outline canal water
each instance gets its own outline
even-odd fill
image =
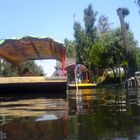
[[[66,92],[67,96],[63,96],[51,97],[51,92],[49,97],[45,95],[37,96],[39,95],[34,96],[34,94],[30,95],[24,94],[26,95],[0,95],[0,140],[140,140],[140,90],[130,90],[126,91],[125,89],[117,88],[102,88],[101,89],[97,89],[71,90]]]

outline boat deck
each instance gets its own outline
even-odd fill
[[[67,78],[65,77],[52,77],[36,76],[28,76],[24,77],[0,77],[0,91],[4,93],[8,92],[17,93],[22,92],[26,93],[33,92],[39,92],[37,93],[44,92],[66,92],[67,84]]]
[[[76,89],[78,87],[80,89],[93,88],[97,86],[97,84],[95,83],[81,83],[77,84],[68,84],[68,89]]]
[[[0,77],[0,84],[4,84],[8,83],[6,84],[11,83],[39,83],[37,82],[42,83],[46,83],[49,82],[47,83],[54,82],[66,82],[67,80],[68,79],[64,76],[65,77],[51,77],[37,76],[22,76],[20,77]]]

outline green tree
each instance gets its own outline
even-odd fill
[[[91,47],[92,49],[92,44],[93,44],[96,37],[96,33],[97,29],[95,25],[96,18],[97,14],[97,12],[92,9],[92,5],[89,5],[88,8],[84,9],[84,22],[85,28],[81,28],[83,27],[79,24],[81,23],[75,22],[74,25],[74,34],[76,46],[76,54],[77,62],[80,63],[89,63],[89,58],[88,58]]]
[[[36,61],[30,60],[23,62],[20,66],[23,71],[25,68],[28,68],[31,73],[38,75],[43,75],[44,73],[43,68],[42,67],[37,65],[35,62]]]
[[[136,60],[133,54],[132,53],[132,52],[128,38],[127,33],[126,26],[124,20],[125,16],[129,15],[129,10],[126,8],[118,8],[117,11],[117,13],[119,17],[121,25],[122,34],[124,42],[125,49],[126,53],[126,59],[128,62],[128,69],[127,78],[128,78],[134,75],[135,71],[137,70],[136,61]]]
[[[95,25],[96,19],[98,12],[93,10],[91,3],[85,10],[84,8],[84,20],[85,30],[85,34],[83,43],[84,49],[84,56],[85,54],[84,60],[86,60],[85,63],[86,63],[90,66],[88,67],[91,68],[91,64],[92,65],[89,60],[89,54],[93,44],[94,44],[97,34],[97,27]],[[90,69],[91,71],[93,70],[91,69]]]
[[[138,47],[137,46],[135,50],[136,57],[137,67],[139,71],[140,69],[140,48]]]
[[[128,69],[128,64],[125,58],[126,53],[125,50],[123,39],[121,35],[121,30],[118,28],[116,28],[116,29],[99,35],[92,47],[91,51],[90,52],[90,60],[94,65],[96,68],[96,72],[99,76],[99,68],[106,69],[111,68],[114,74],[115,79],[117,74],[116,68],[117,69],[122,68],[126,71],[127,67]],[[130,31],[126,34],[128,34],[129,43],[132,51],[132,54],[135,55],[137,51],[136,50],[136,46],[137,44],[135,40],[134,39],[133,35]],[[119,74],[120,76],[120,72],[119,70]],[[121,80],[121,75],[120,78]]]
[[[123,48],[119,43],[117,37],[116,39],[117,35],[116,37],[115,32],[111,32],[105,39],[104,48],[105,46],[102,56],[102,65],[106,68],[111,68],[113,72],[115,80],[117,76],[116,72],[117,74],[117,70],[121,68],[123,66],[121,66],[124,60],[124,56],[123,58],[124,54]],[[112,37],[113,35],[113,39]]]
[[[17,76],[18,75],[18,71],[17,67],[13,65],[10,63],[8,63],[8,62],[1,59],[0,64],[1,64],[0,67],[1,68],[0,75],[3,76]]]
[[[84,27],[83,29],[81,25],[79,24],[81,23],[75,22],[74,25],[74,34],[76,46],[76,57],[77,63],[83,63],[87,65],[89,70],[89,73],[91,74],[93,70],[92,65],[89,59],[89,55],[93,44],[96,38],[97,28],[95,25],[96,18],[97,14],[97,12],[92,9],[92,5],[91,4],[87,7],[89,8],[84,9]],[[90,74],[91,79],[93,79],[92,75],[91,76]]]
[[[123,49],[120,43],[120,39],[119,41],[118,36],[116,36],[115,32],[111,31],[100,35],[94,44],[91,51],[90,56],[92,62],[96,67],[97,74],[99,75],[99,71],[98,73],[99,68],[106,69],[111,68],[114,74],[115,79],[116,78],[116,74],[115,69],[121,67],[121,63],[122,63],[124,59],[123,58]]]
[[[91,41],[93,43],[96,37],[97,29],[95,25],[96,17],[98,13],[98,12],[93,10],[91,3],[88,7],[89,8],[84,9],[84,16],[85,30],[87,37],[88,35],[89,41]],[[91,45],[93,44],[88,44]],[[91,47],[90,45],[89,47]]]
[[[76,46],[76,60],[78,63],[82,63],[83,62],[82,57],[83,50],[82,39],[82,31],[83,33],[82,28],[80,24],[81,23],[75,22],[74,25],[74,32],[75,30],[74,34]]]
[[[0,75],[3,76],[18,76],[19,74],[18,68],[14,65],[10,63],[6,62],[8,61],[1,60],[0,63]],[[40,75],[44,74],[43,68],[42,67],[37,65],[35,62],[36,61],[30,60],[25,62],[23,62],[20,66],[22,72],[24,68],[28,68],[31,72],[35,74]]]
[[[64,45],[66,49],[66,57],[71,58],[75,58],[76,57],[76,53],[75,42],[74,41],[70,41],[67,39],[64,40]]]

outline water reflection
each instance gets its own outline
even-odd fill
[[[72,115],[77,114],[82,115],[86,115],[99,109],[98,108],[98,107],[102,108],[107,107],[105,108],[109,108],[109,110],[116,109],[116,111],[126,111],[126,95],[124,90],[119,91],[107,89],[95,89],[93,90],[89,89],[81,90],[79,89],[77,94],[75,96],[75,92],[73,89],[73,91],[71,90],[69,94],[68,92],[69,109],[69,114]]]
[[[138,100],[139,91],[129,91],[127,92],[123,89],[97,89],[95,90],[90,92],[88,89],[88,93],[84,91],[83,90],[78,92],[76,96],[72,93],[72,96],[69,96],[69,105],[70,109],[69,112],[69,116],[74,116],[69,120],[70,122],[68,126],[70,126],[68,132],[70,139],[77,139],[82,140],[86,139],[91,140],[113,140],[125,140],[123,139],[129,140],[136,139],[138,140],[140,137],[140,125],[139,127],[140,121],[140,108],[138,102],[134,104],[131,101],[131,96],[135,96],[135,100]],[[75,131],[71,130],[71,127],[75,126]]]
[[[65,138],[66,136],[66,132],[68,131],[64,131],[67,127],[66,122],[68,106],[67,101],[65,98],[53,98],[39,97],[31,98],[26,95],[27,98],[17,98],[13,100],[4,100],[4,98],[8,98],[6,97],[1,97],[2,101],[0,103],[0,140],[6,139],[11,140],[27,140],[25,139],[36,140],[56,139],[60,140]],[[13,99],[13,97],[9,97],[11,98]]]
[[[27,139],[34,140],[86,140],[136,140],[140,139],[140,90],[128,90],[117,88],[118,89],[113,88],[109,89],[99,89],[71,90],[67,92],[67,98],[48,98],[44,96],[40,97],[32,98],[22,98],[14,100],[12,98],[8,100],[3,100],[3,97],[0,97],[1,100],[0,105],[0,139],[17,140],[23,140]]]

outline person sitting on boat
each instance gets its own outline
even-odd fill
[[[22,73],[22,76],[29,76],[30,74],[29,69],[27,68],[25,68]]]
[[[56,69],[54,73],[53,72],[53,76],[63,76],[63,74],[62,70],[59,66],[55,66],[55,70]]]

